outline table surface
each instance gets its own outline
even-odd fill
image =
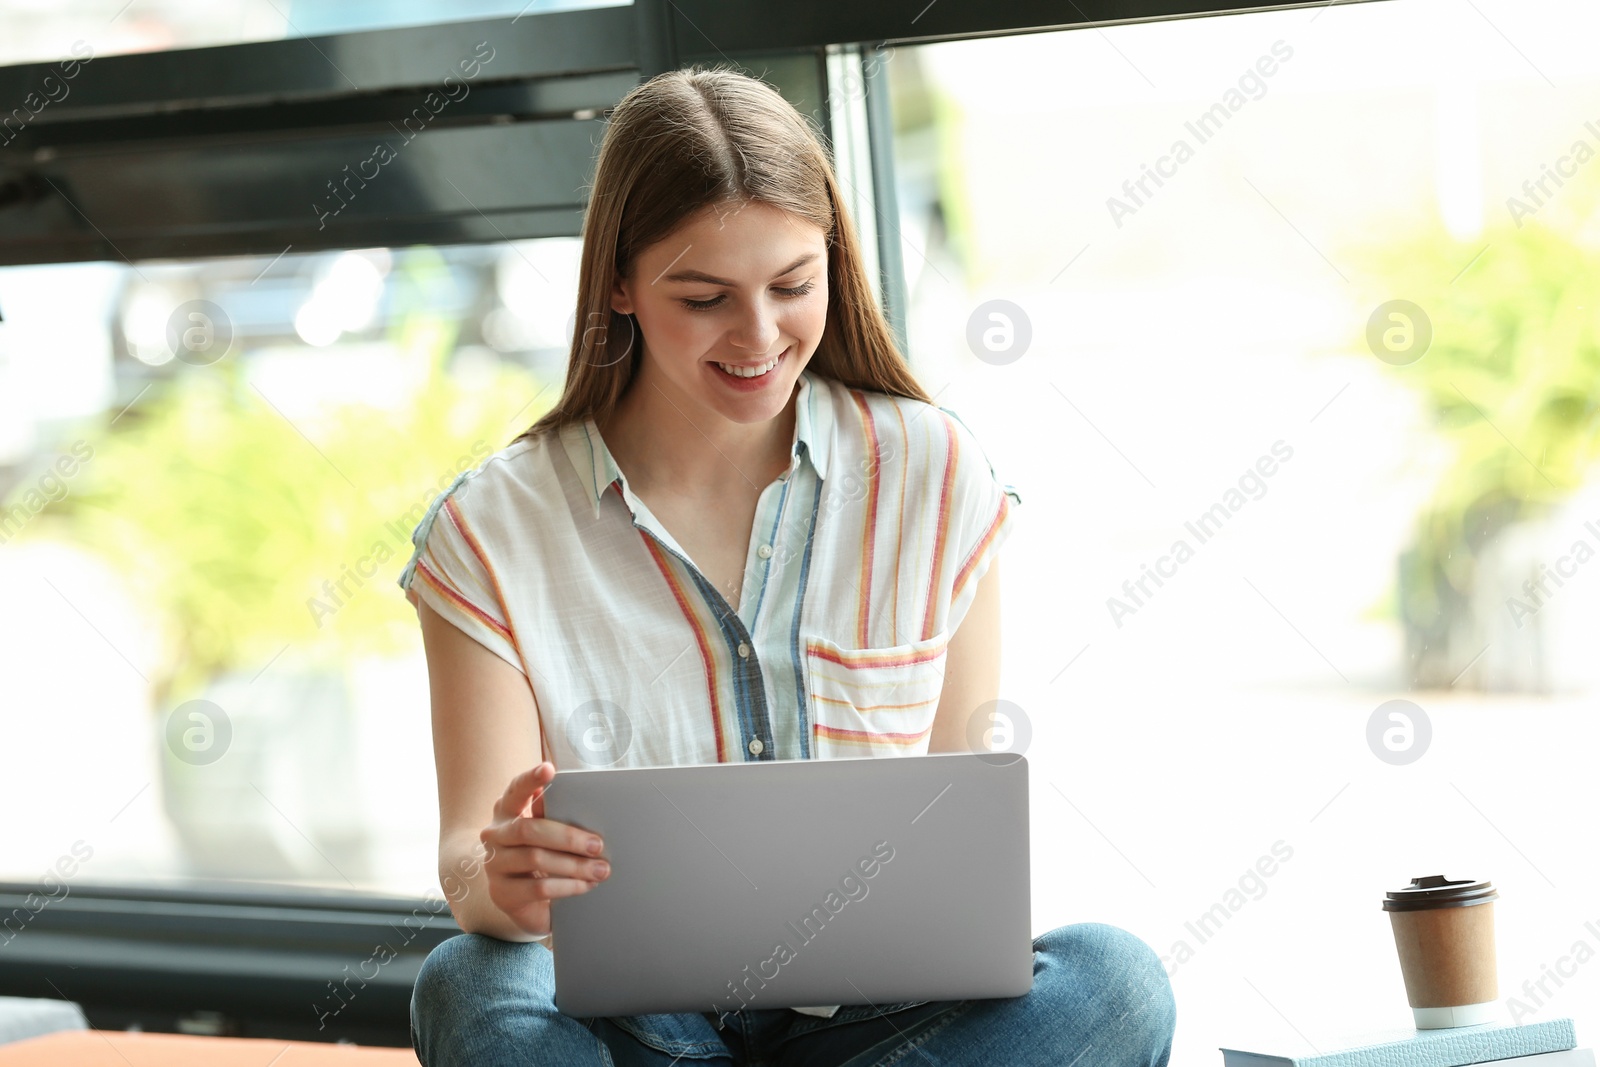
[[[72,1030],[0,1045],[0,1067],[235,1067],[319,1067],[333,1064],[342,1067],[421,1067],[412,1049],[384,1048],[266,1039],[229,1038],[122,1031]]]

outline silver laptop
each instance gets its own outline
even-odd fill
[[[545,815],[601,834],[612,875],[587,893],[551,901],[556,1007],[569,1016],[605,1016],[1019,996],[1032,988],[1027,762],[1019,753],[997,752],[558,771],[545,794]]]

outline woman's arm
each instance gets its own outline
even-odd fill
[[[987,703],[998,699],[1000,676],[1000,628],[999,559],[995,557],[981,579],[966,613],[947,647],[944,681],[929,744],[929,753],[973,751],[966,734],[974,712]]]
[[[513,922],[490,898],[484,861],[488,850],[478,835],[494,820],[494,806],[514,777],[540,763],[541,737],[536,701],[526,678],[513,667],[419,601],[418,608],[427,659],[440,813],[439,867],[441,882],[455,918],[462,931],[483,933],[506,940],[531,941],[536,937]]]

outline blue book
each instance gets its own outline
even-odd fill
[[[1557,1018],[1517,1025],[1500,1022],[1436,1029],[1397,1028],[1357,1034],[1322,1042],[1317,1053],[1287,1055],[1222,1048],[1225,1067],[1457,1067],[1576,1048],[1575,1028],[1572,1018]]]

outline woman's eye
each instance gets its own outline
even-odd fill
[[[691,310],[700,311],[710,310],[720,305],[726,299],[720,295],[712,299],[702,300],[682,299],[681,303]],[[800,286],[787,288],[778,286],[775,291],[784,296],[794,298],[805,296],[811,292],[814,286],[813,282],[809,281]]]

